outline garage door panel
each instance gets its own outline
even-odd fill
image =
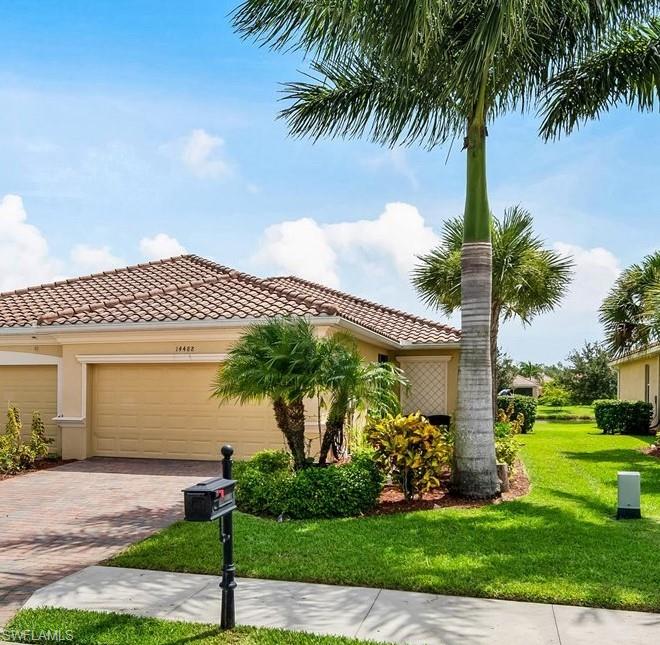
[[[94,453],[103,456],[154,457],[164,458],[219,459],[219,448],[226,443],[233,443],[239,457],[246,457],[267,447],[281,447],[281,436],[275,425],[271,408],[268,404],[246,406],[220,405],[216,399],[210,398],[210,388],[216,372],[216,366],[208,364],[170,365],[142,365],[97,365],[93,367],[92,386],[92,439]]]
[[[114,438],[104,437],[97,435],[96,440],[97,451],[106,452],[111,452],[116,450],[116,443]]]
[[[118,450],[123,452],[132,453],[137,453],[141,452],[140,447],[140,441],[136,439],[130,439],[124,438],[114,443],[118,445]]]
[[[23,439],[29,439],[31,423],[31,418],[33,411],[39,411],[46,428],[47,436],[55,440],[50,448],[51,452],[61,453],[60,434],[56,425],[52,420],[57,414],[57,367],[53,365],[32,365],[28,366],[0,366],[0,433],[4,427],[6,416],[6,410],[9,404],[18,407],[21,412],[23,427]]]

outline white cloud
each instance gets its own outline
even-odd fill
[[[357,265],[362,271],[381,276],[392,264],[400,276],[407,277],[416,262],[416,256],[427,251],[438,242],[437,236],[414,206],[399,202],[386,204],[384,211],[377,218],[329,224],[321,224],[310,218],[282,222],[266,229],[255,258],[258,262],[272,265],[279,270],[333,286],[339,286],[339,262]]]
[[[62,264],[50,256],[47,240],[38,228],[27,222],[27,215],[21,196],[9,194],[0,199],[0,290],[5,291],[54,280],[61,274]]]
[[[233,168],[231,164],[223,155],[224,142],[222,138],[210,134],[203,129],[194,129],[183,141],[183,146],[181,152],[181,159],[193,174],[201,178],[214,179],[225,179],[233,174]]]
[[[76,273],[94,273],[126,266],[126,262],[123,258],[116,256],[111,252],[110,247],[106,245],[97,247],[85,244],[77,244],[72,249],[70,255],[72,266]]]
[[[21,196],[9,194],[0,199],[0,292],[54,281],[69,277],[93,273],[126,266],[128,262],[123,258],[114,254],[108,245],[77,244],[72,247],[65,261],[51,254],[46,237],[38,227],[28,222],[28,216]],[[187,251],[176,239],[164,233],[160,233],[152,237],[146,237],[139,241],[139,250],[145,258],[151,260],[183,254]]]
[[[563,255],[572,257],[575,264],[575,275],[569,292],[563,303],[563,308],[578,313],[588,312],[595,313],[621,271],[620,263],[617,257],[606,249],[600,247],[589,249],[565,242],[555,242],[553,246],[555,250]]]
[[[149,260],[155,260],[185,254],[186,250],[182,244],[176,239],[164,233],[160,233],[152,237],[146,237],[140,240],[139,247],[142,254]]]
[[[330,224],[325,227],[330,243],[340,251],[347,251],[353,249],[374,253],[393,261],[400,274],[407,276],[416,262],[416,256],[427,251],[438,243],[438,238],[419,212],[417,208],[409,204],[398,202],[386,204],[384,212],[376,219]]]
[[[265,231],[255,258],[259,262],[272,265],[279,271],[292,274],[335,287],[339,287],[339,277],[337,271],[337,255],[331,246],[324,228],[311,218],[303,218],[292,221],[287,221],[268,227]]]

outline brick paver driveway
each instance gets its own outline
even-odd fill
[[[35,590],[77,570],[105,559],[127,546],[182,517],[182,488],[199,480],[219,473],[220,462],[95,458],[0,481],[0,625],[4,624]]]

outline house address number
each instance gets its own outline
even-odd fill
[[[195,346],[189,345],[177,345],[175,349],[176,353],[191,353],[195,351]]]

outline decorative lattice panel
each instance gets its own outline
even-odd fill
[[[441,414],[447,414],[447,363],[432,360],[424,361],[401,361],[401,366],[410,382],[409,392],[402,391],[402,404],[404,413],[411,413],[419,411],[424,415]]]

